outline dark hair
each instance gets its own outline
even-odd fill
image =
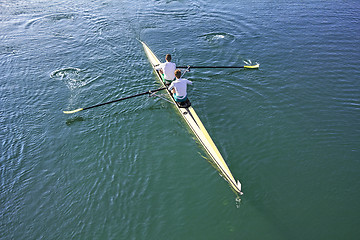
[[[176,78],[180,78],[181,76],[181,70],[177,69],[176,69],[174,73],[175,73]]]
[[[169,54],[167,54],[165,58],[167,61],[171,61],[171,55]]]

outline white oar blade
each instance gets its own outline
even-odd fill
[[[245,66],[243,67],[245,68],[249,68],[254,69],[259,68],[259,64],[255,64],[257,65]]]
[[[63,111],[63,113],[68,114],[70,114],[78,112],[83,110],[83,108],[78,108],[80,109],[77,109],[69,111]]]

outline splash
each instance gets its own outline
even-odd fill
[[[215,44],[216,45],[230,43],[234,41],[235,39],[236,38],[232,35],[231,34],[218,32],[219,33],[210,33],[202,35],[199,37],[203,38],[211,44]]]
[[[257,65],[260,63],[258,62],[254,62],[254,63],[250,60],[244,60],[242,61],[246,64],[244,65],[250,66]]]
[[[248,65],[252,65],[252,61],[250,60],[243,60],[244,63]]]
[[[78,68],[68,67],[69,68],[64,68],[57,70],[53,71],[50,75],[51,78],[58,79],[64,82],[67,87],[71,90],[76,90],[74,89],[80,88],[88,84],[89,82],[88,78],[85,76],[82,70]]]
[[[213,40],[224,39],[225,37],[226,36],[219,34],[217,34],[213,36],[212,39]]]
[[[236,208],[240,208],[241,203],[241,199],[238,195],[235,200]]]

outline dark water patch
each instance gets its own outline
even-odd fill
[[[79,122],[81,122],[85,121],[85,118],[80,116],[77,116],[66,120],[66,125],[69,126],[70,126]]]
[[[13,46],[0,46],[0,55],[15,55],[17,53],[18,49],[17,47]]]

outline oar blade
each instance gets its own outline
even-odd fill
[[[68,111],[63,111],[63,113],[67,114],[71,114],[84,110],[83,108],[79,108],[74,110]]]
[[[248,65],[250,66],[245,65],[244,68],[255,69],[259,68],[259,64],[255,64],[257,65]]]

